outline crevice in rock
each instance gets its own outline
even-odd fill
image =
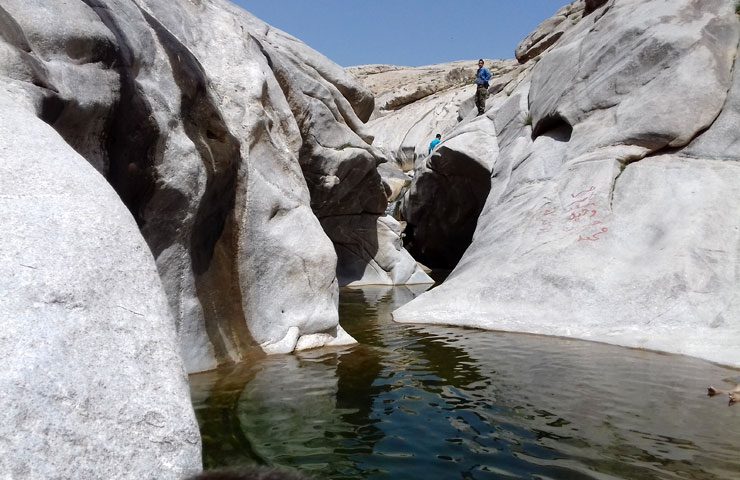
[[[614,178],[611,185],[608,198],[609,200],[609,211],[613,213],[613,201],[614,195],[616,188],[617,183],[619,179],[629,164],[625,162],[619,161],[619,167],[620,169],[618,173]]]
[[[518,61],[523,64],[533,59],[544,52],[557,43],[564,33],[564,31],[556,31],[548,34],[549,36],[544,35],[542,39],[536,40],[530,48],[523,54],[517,57]]]
[[[538,121],[533,127],[532,134],[532,140],[534,140],[540,136],[550,136],[557,139],[557,140],[566,142],[570,140],[573,128],[559,113],[551,113]]]
[[[57,95],[53,94],[49,94],[44,96],[42,100],[40,110],[38,113],[40,119],[46,123],[52,126],[54,125],[61,115],[66,105],[64,101]]]
[[[583,16],[585,17],[604,5],[609,1],[607,0],[585,0],[585,4]]]
[[[662,155],[673,154],[678,153],[679,149],[673,147],[665,146],[645,155],[638,155],[617,159],[620,170],[613,180],[610,189],[608,199],[609,197],[609,210],[612,211],[614,195],[617,183],[619,179],[629,165],[639,162],[646,159]]]
[[[155,191],[155,180],[153,170],[154,155],[152,151],[161,132],[152,115],[153,111],[146,97],[137,86],[137,73],[136,61],[132,52],[129,41],[111,11],[94,0],[83,0],[98,16],[103,23],[115,36],[117,43],[117,59],[116,63],[120,81],[119,99],[110,113],[105,130],[108,165],[107,178],[133,216],[140,228],[144,226],[144,209]],[[51,99],[44,104],[50,115],[61,107]],[[62,114],[60,109],[57,117]],[[67,107],[66,103],[62,109]]]
[[[241,159],[240,143],[229,130],[210,91],[206,73],[196,57],[168,30],[144,10],[140,9],[149,24],[155,32],[169,59],[175,81],[181,92],[181,116],[185,133],[193,143],[203,163],[207,177],[205,191],[202,196],[194,219],[190,239],[191,264],[194,273],[197,293],[203,308],[206,330],[214,346],[216,356],[220,363],[237,360],[256,347],[256,343],[248,329],[243,308],[238,266],[238,253],[239,229],[236,223],[235,212],[237,181]]]
[[[481,213],[491,187],[491,173],[479,163],[461,152],[451,150],[443,146],[437,150],[430,163],[429,172],[418,175],[415,179],[404,207],[405,216],[407,223],[404,240],[404,245],[414,258],[431,268],[450,269],[455,267],[471,243]],[[454,166],[448,173],[445,163]]]
[[[337,277],[340,285],[346,285],[364,278],[367,266],[373,268],[380,278],[387,273],[378,264],[375,258],[379,248],[377,233],[377,223],[380,216],[366,213],[357,213],[345,215],[332,215],[320,219],[322,226],[334,245],[337,255]]]

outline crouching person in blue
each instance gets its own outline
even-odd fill
[[[436,147],[441,143],[441,134],[437,134],[435,138],[431,142],[428,148],[428,154],[431,155],[431,154]]]

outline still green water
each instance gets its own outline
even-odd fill
[[[740,405],[728,406],[726,397],[709,399],[705,394],[708,383],[724,387],[738,379],[740,372],[693,359],[570,340],[445,327],[413,326],[394,324],[389,313],[422,292],[417,289],[376,287],[341,291],[339,316],[343,327],[361,343],[352,347],[268,358],[190,377],[193,400],[202,431],[205,468],[232,467],[256,463],[292,467],[322,479],[740,479]]]

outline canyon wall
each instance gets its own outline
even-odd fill
[[[732,2],[725,0],[684,0],[672,1],[612,0],[604,2],[577,2],[562,9],[522,43],[516,52],[521,64],[513,78],[497,75],[506,85],[491,94],[485,115],[473,118],[472,104],[461,111],[458,123],[442,132],[444,141],[431,157],[419,157],[405,210],[429,220],[424,226],[427,244],[446,237],[436,202],[424,200],[444,195],[443,204],[460,205],[471,190],[445,189],[423,179],[441,169],[466,177],[467,181],[482,181],[487,172],[469,168],[469,157],[490,168],[490,187],[469,246],[445,283],[401,308],[393,316],[400,322],[442,323],[577,338],[696,356],[724,364],[740,365],[736,342],[740,335],[740,268],[740,144],[737,131],[739,84],[736,63],[740,25]],[[459,145],[458,139],[473,132],[481,139]],[[476,155],[465,152],[475,145],[487,145]],[[406,121],[410,124],[419,119],[411,114]],[[442,242],[439,250],[455,246]]]
[[[3,295],[0,304],[3,332],[0,341],[7,366],[0,378],[4,388],[1,466],[17,478],[181,478],[200,469],[200,441],[187,390],[186,372],[201,371],[266,353],[278,353],[355,342],[337,323],[338,284],[431,282],[401,244],[401,225],[385,213],[392,188],[378,172],[386,157],[374,147],[364,125],[375,107],[372,94],[341,68],[292,37],[273,28],[225,0],[0,0],[0,101],[4,114],[0,126],[0,198],[4,239],[0,248]]]

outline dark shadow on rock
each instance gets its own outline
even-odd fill
[[[572,135],[573,128],[561,115],[554,113],[543,118],[536,122],[533,128],[532,135],[533,140],[540,136],[548,136],[558,141],[564,142],[568,142]]]
[[[364,277],[367,267],[379,269],[376,262],[375,257],[379,250],[378,233],[378,220],[381,216],[374,214],[357,214],[355,215],[329,216],[320,219],[323,229],[334,245],[337,256],[337,275],[340,286],[347,285]]]
[[[415,178],[404,207],[404,215],[407,222],[405,245],[414,258],[431,268],[446,269],[454,268],[472,241],[478,219],[490,190],[490,172],[482,165],[463,153],[441,146],[427,162],[428,170],[420,174]]]
[[[608,2],[608,0],[585,0],[584,16],[588,15]]]
[[[247,327],[243,306],[237,261],[238,229],[235,224],[234,210],[241,153],[239,142],[228,129],[208,88],[207,75],[194,55],[154,18],[141,11],[156,33],[170,60],[175,80],[181,91],[181,115],[185,132],[197,149],[207,175],[206,189],[199,203],[190,237],[190,252],[193,271],[195,275],[197,294],[203,308],[206,329],[219,363],[238,360],[258,347]]]

